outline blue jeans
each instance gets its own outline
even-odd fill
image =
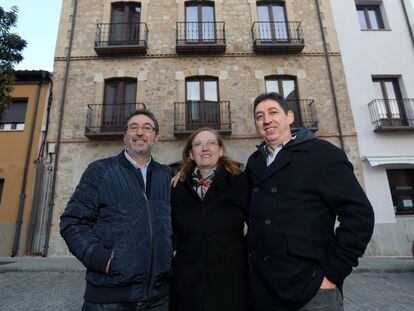
[[[82,311],[169,311],[169,295],[156,300],[144,302],[130,302],[110,303],[104,304],[88,302],[85,301],[82,308]]]
[[[317,293],[306,305],[302,307],[299,311],[310,311],[314,310],[321,311],[343,311],[343,298],[341,293],[337,287],[332,289],[319,289]]]

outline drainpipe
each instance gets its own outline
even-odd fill
[[[35,160],[36,170],[35,182],[33,190],[34,195],[33,196],[32,202],[38,202],[38,198],[40,193],[42,193],[41,184],[37,181],[42,179],[44,173],[43,169],[40,173],[39,167],[39,163],[44,160],[44,154],[46,139],[48,133],[50,117],[50,112],[52,103],[53,95],[53,83],[52,76],[49,72],[48,74],[49,90],[47,107],[46,110],[46,123],[45,128],[38,153],[37,159]],[[38,213],[39,207],[36,203],[32,208],[31,222],[28,235],[26,246],[26,254],[30,256],[32,251],[35,235],[35,228],[38,221]]]
[[[318,17],[323,44],[325,57],[327,66],[330,83],[330,86],[332,94],[335,112],[338,130],[339,134],[341,149],[344,149],[344,142],[342,130],[341,126],[340,121],[338,106],[333,77],[332,72],[327,46],[323,25],[321,14],[321,10],[319,2],[321,0],[315,0],[315,2],[317,9]]]
[[[16,221],[15,232],[11,256],[12,257],[16,256],[18,251],[20,239],[24,208],[26,196],[26,189],[28,174],[31,153],[36,122],[40,96],[41,87],[45,78],[45,73],[46,72],[42,71],[42,76],[38,84],[36,94],[31,126],[30,130],[28,146],[26,152],[25,164],[24,168],[23,179],[20,194],[18,210],[18,213]]]
[[[401,3],[403,8],[405,19],[407,24],[411,39],[413,45],[414,47],[414,37],[413,30],[411,26],[407,11],[406,6],[404,0],[401,0]]]
[[[66,59],[66,65],[63,85],[62,90],[62,94],[60,103],[57,138],[56,140],[55,155],[53,169],[54,167],[51,189],[51,194],[49,204],[47,219],[46,234],[45,239],[44,250],[42,256],[46,257],[48,253],[53,211],[55,195],[56,181],[60,148],[60,143],[62,131],[62,127],[64,111],[64,107],[67,89],[68,75],[69,71],[72,48],[76,18],[77,8],[77,0],[73,0],[73,4],[72,21],[71,29],[69,41],[68,52]]]

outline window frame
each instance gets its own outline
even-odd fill
[[[266,7],[269,15],[269,26],[270,30],[271,38],[267,39],[260,36],[262,41],[270,40],[271,41],[290,41],[290,36],[288,24],[288,17],[287,12],[286,5],[284,1],[257,1],[256,4],[257,15],[257,19],[259,24],[260,29],[260,23],[265,23],[265,21],[260,20],[259,13],[259,7]],[[276,21],[273,12],[273,6],[283,7],[284,18],[284,22],[280,22]],[[275,23],[284,23],[284,30],[286,37],[280,38],[277,33],[276,27]]]
[[[123,130],[124,124],[124,118],[134,111],[137,103],[137,78],[123,77],[125,78],[113,78],[105,79],[104,84],[104,93],[102,106],[101,125],[101,130],[104,132],[118,132]],[[126,82],[135,82],[134,101],[132,102],[126,102],[125,96],[126,92]],[[107,96],[107,89],[108,83],[118,82],[117,89],[113,102],[108,100]],[[109,105],[113,107],[109,108]]]
[[[185,34],[186,32],[186,41],[191,42],[196,42],[201,43],[205,42],[214,43],[217,37],[216,31],[217,33],[216,26],[216,20],[215,1],[186,1],[184,8],[184,18],[186,29]],[[209,38],[204,38],[203,23],[204,23],[202,11],[204,7],[211,7],[213,11],[212,13],[213,15],[213,29],[212,38],[208,37]],[[186,23],[195,23],[193,22],[188,22],[187,9],[189,7],[197,7],[197,37],[196,39],[187,37],[187,28],[191,26]]]
[[[218,77],[205,75],[206,76],[193,76],[185,78],[185,91],[186,115],[186,129],[195,129],[201,127],[206,126],[218,129],[220,125],[220,96],[219,79]],[[218,119],[213,122],[204,122],[197,123],[191,122],[191,115],[190,104],[195,101],[188,100],[187,96],[188,94],[188,82],[199,82],[200,86],[199,103],[200,103],[199,110],[199,119],[203,120],[203,117],[207,116],[206,109],[206,105],[216,103],[216,107],[215,107]],[[205,92],[204,83],[207,82],[212,82],[212,81],[216,82],[216,101],[207,101],[205,98]]]
[[[402,197],[406,196],[411,197],[412,202],[414,202],[414,182],[411,189],[393,189],[399,186],[396,184],[391,183],[393,177],[396,178],[406,178],[399,175],[398,177],[398,172],[403,172],[410,171],[407,174],[409,180],[410,176],[414,180],[414,168],[405,168],[403,169],[386,169],[388,184],[396,216],[397,215],[414,215],[414,206],[403,211],[401,209],[398,205],[404,199],[400,198],[397,202],[398,197]],[[393,174],[395,176],[389,176]]]
[[[367,28],[363,28],[360,22],[359,23],[362,31],[363,30],[385,30],[385,27],[384,18],[382,14],[380,4],[372,4],[368,5],[358,4],[356,6],[357,15],[359,10],[364,12],[364,17]],[[372,22],[368,12],[370,11],[374,11],[375,13],[376,21],[378,25],[378,28],[372,28]],[[358,17],[358,22],[359,20],[359,15]]]
[[[110,45],[122,45],[139,44],[140,36],[140,32],[141,14],[142,10],[140,2],[112,2],[111,5],[109,37],[110,39],[109,41]],[[115,7],[123,7],[123,13],[122,22],[115,22]],[[130,9],[135,7],[139,8],[138,20],[131,21],[130,16]]]
[[[381,93],[382,91],[382,98],[379,100],[383,100],[385,107],[388,119],[396,119],[394,120],[400,119],[405,122],[407,119],[407,115],[406,110],[404,106],[403,99],[398,77],[379,77],[377,76],[372,78],[373,83],[380,83]],[[390,105],[390,100],[395,100],[397,104],[399,110],[400,118],[394,118],[392,112]],[[393,86],[396,98],[389,98],[387,90],[385,84],[387,82],[391,82]]]
[[[26,106],[24,111],[24,115],[21,119],[23,120],[23,122],[11,121],[4,122],[2,117],[4,116],[0,115],[0,131],[24,131],[26,121],[28,105],[29,105],[29,99],[27,98],[12,98],[11,102],[7,108],[3,113],[5,113],[15,102],[24,103]],[[5,124],[6,126],[11,128],[4,128]]]

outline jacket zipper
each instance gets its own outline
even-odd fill
[[[148,268],[147,281],[146,287],[145,300],[148,300],[149,293],[149,289],[152,275],[153,259],[153,233],[152,222],[149,204],[148,205],[148,200],[147,196],[145,192],[143,192],[146,203],[146,207],[148,215],[149,224],[150,240],[150,252]]]

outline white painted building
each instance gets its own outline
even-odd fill
[[[362,160],[365,189],[374,209],[376,217],[376,226],[368,252],[369,254],[398,256],[411,254],[411,246],[414,239],[414,37],[414,14],[411,0],[332,0],[332,9],[343,61],[349,94],[358,137],[360,155]]]

